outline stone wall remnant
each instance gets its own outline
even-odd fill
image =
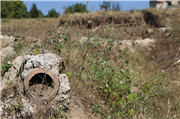
[[[50,100],[55,98],[57,100],[56,96],[62,95],[60,96],[64,99],[60,101],[62,102],[68,98],[68,92],[70,91],[70,87],[68,78],[67,78],[66,74],[61,74],[62,67],[63,68],[65,68],[63,59],[59,57],[56,55],[49,53],[45,54],[39,54],[35,56],[32,56],[28,55],[24,56],[24,60],[23,63],[24,63],[22,75],[24,82],[25,90],[28,95],[31,99],[38,99],[38,96],[40,95],[40,97],[42,100],[46,100],[50,101]],[[40,93],[42,93],[41,94],[37,94]],[[63,75],[64,77],[61,76]]]
[[[39,112],[39,110],[43,110],[44,112],[49,114],[49,108],[47,108],[50,104],[51,108],[56,111],[57,111],[68,108],[69,106],[70,101],[69,100],[70,86],[68,77],[62,72],[65,68],[63,59],[55,54],[47,53],[48,54],[28,55],[22,56],[18,56],[12,63],[13,65],[5,75],[1,81],[1,83],[0,90],[2,94],[1,97],[3,99],[0,103],[0,116],[3,118],[12,118],[12,115],[17,118],[32,118],[36,116]],[[19,104],[19,108],[18,106],[19,111],[14,114],[9,114],[9,110],[11,110],[11,106],[18,104]],[[16,90],[14,86],[18,87],[16,88]],[[6,92],[9,91],[10,89],[10,92]],[[24,94],[25,91],[25,96]],[[5,110],[7,111],[2,111]]]
[[[150,1],[150,6],[151,8],[162,9],[166,9],[166,3],[168,3],[168,8],[172,9],[180,7],[180,1],[174,1],[160,0],[156,0],[154,1]]]

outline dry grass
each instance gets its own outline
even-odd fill
[[[32,36],[30,37],[42,38],[45,33],[47,29],[52,29],[56,27],[58,22],[58,18],[42,18],[34,19],[28,18],[30,19],[8,19],[8,21],[6,22],[2,22],[1,25],[1,30],[3,31],[1,31],[3,35],[15,35],[25,37]]]
[[[143,101],[137,102],[135,110],[134,115],[142,115],[147,118],[171,118],[176,115],[180,115],[180,103],[179,99],[180,95],[180,85],[174,83],[174,81],[180,81],[180,74],[179,70],[178,65],[174,65],[170,67],[173,62],[180,58],[178,51],[180,45],[179,42],[180,35],[178,23],[179,23],[179,18],[171,21],[174,35],[168,39],[162,35],[156,34],[152,36],[157,40],[156,46],[151,52],[147,49],[141,48],[134,54],[130,53],[127,59],[130,62],[127,68],[130,69],[130,79],[132,80],[132,84],[137,87],[145,87],[150,85],[150,91],[145,91],[144,95],[148,95],[149,97],[147,101]],[[60,56],[64,58],[66,62],[66,72],[71,72],[72,76],[69,77],[72,90],[76,84],[78,84],[74,91],[71,95],[78,98],[83,105],[84,111],[85,109],[87,115],[92,115],[101,118],[105,118],[105,115],[109,114],[108,110],[110,105],[106,98],[106,93],[101,90],[98,90],[98,81],[93,80],[96,78],[95,73],[91,73],[92,64],[101,66],[98,61],[102,61],[104,57],[109,58],[107,62],[117,71],[122,70],[118,66],[122,63],[122,59],[117,56],[122,55],[120,51],[111,52],[98,46],[98,42],[94,42],[88,45],[96,48],[83,49],[82,45],[77,42],[74,37],[83,36],[89,36],[90,32],[80,33],[85,31],[82,29],[75,29],[68,27],[64,33],[70,35],[69,41],[61,44],[63,47],[60,52]],[[46,49],[51,50],[52,47],[48,44],[48,40],[56,34],[47,35],[46,30],[53,30],[58,25],[59,19],[71,19],[80,17],[84,17],[96,15],[104,15],[104,12],[97,12],[95,13],[88,13],[80,14],[64,15],[57,19],[49,19],[45,18],[41,19],[14,19],[2,23],[2,35],[13,35],[14,23],[16,26],[16,34],[24,37],[31,36],[36,37],[42,39],[43,45],[50,46]],[[141,32],[150,27],[150,26],[143,22],[141,25],[132,27],[128,26],[124,28],[116,27],[111,32],[107,31],[108,27],[105,27],[97,31],[96,34],[104,35],[117,41],[125,39],[136,39],[136,37],[141,37]],[[158,11],[153,9],[148,9],[147,11],[157,14],[157,15],[165,12],[167,14],[173,14],[179,11],[170,11],[162,10]],[[136,15],[141,13],[138,11],[133,13],[127,12],[107,12],[106,15],[123,14],[132,14]],[[126,114],[126,118],[130,118],[129,113],[122,113]],[[166,72],[162,73],[162,70],[167,70]],[[113,38],[112,34],[117,35]],[[98,50],[103,52],[95,52]],[[146,82],[154,82],[149,84]],[[47,22],[42,21],[47,19]],[[103,29],[107,29],[104,32]],[[111,43],[107,47],[111,46]],[[102,66],[97,68],[103,68]],[[94,106],[97,109],[93,109]],[[85,60],[82,59],[85,57]]]

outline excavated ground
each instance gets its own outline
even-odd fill
[[[57,25],[59,32],[62,32],[66,30],[68,30],[69,34],[80,37],[85,36],[87,37],[91,32],[95,35],[99,37],[105,36],[106,37],[112,38],[114,37],[110,35],[116,34],[116,39],[120,40],[127,39],[133,39],[142,38],[143,36],[142,32],[147,29],[150,28],[157,28],[169,26],[170,22],[171,22],[171,18],[176,17],[179,12],[163,12],[165,11],[159,12],[155,11],[151,11],[145,10],[147,11],[135,12],[137,13],[125,12],[100,12],[92,13],[86,14],[88,13],[80,14],[76,14],[64,15],[60,16],[58,26]]]
[[[136,40],[140,38],[143,38],[143,32],[149,28],[157,28],[170,26],[171,20],[179,15],[180,15],[180,12],[172,12],[174,13],[162,12],[157,13],[153,12],[144,11],[137,13],[119,13],[121,12],[113,13],[109,12],[105,13],[105,12],[93,14],[86,14],[88,15],[81,14],[65,15],[61,16],[59,21],[58,28],[61,32],[64,30],[68,29],[68,33],[73,37],[73,35],[77,37],[88,36],[88,34],[92,31],[95,36],[101,37],[114,38],[113,40],[119,40],[128,39],[126,40],[132,39]],[[152,54],[158,58],[153,60],[155,61],[156,59],[158,63],[164,61],[163,66],[165,66],[165,63],[171,61],[176,56],[177,52],[176,52],[179,45],[179,41],[173,41],[170,38],[165,41],[163,38],[160,41],[159,39],[157,45],[158,46],[156,49],[152,50]],[[65,115],[69,118],[82,118],[86,119],[89,117],[93,117],[93,115],[89,113],[88,114],[85,110],[83,106],[88,104],[80,102],[78,97],[73,96],[70,100],[70,104],[68,114],[69,115]],[[52,111],[51,108],[45,106],[41,110],[40,108],[39,114],[44,116],[45,117],[51,116],[51,114],[49,110],[49,113],[44,112],[45,109],[50,110]],[[6,93],[9,92],[14,92],[14,97],[18,97],[17,96],[16,92],[12,87],[10,91],[9,90],[1,91],[3,92],[1,97],[5,97],[10,95]],[[39,92],[39,91],[36,87],[40,87],[37,85],[33,85],[35,86],[30,88],[36,89],[33,91],[35,92]],[[46,89],[48,90],[43,90],[45,91],[43,92],[53,90],[51,89]],[[167,57],[170,56],[165,54],[167,54],[171,54],[171,57]],[[156,35],[160,35],[158,31]],[[150,36],[145,36],[149,38],[152,37]],[[114,35],[115,33],[115,39],[113,33]],[[153,34],[152,36],[155,37]],[[177,58],[179,58],[178,55]],[[170,46],[168,45],[171,44]]]

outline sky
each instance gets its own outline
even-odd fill
[[[44,15],[47,15],[49,10],[53,9],[54,8],[58,13],[63,14],[63,9],[64,11],[63,7],[66,6],[64,7],[70,6],[74,4],[79,3],[85,4],[87,5],[86,1],[23,1],[23,3],[27,6],[28,12],[29,12],[31,8],[33,3],[35,3],[37,7],[38,10],[41,10]],[[139,9],[141,10],[149,7],[149,1],[116,1],[114,2],[119,2],[121,4],[122,8],[123,11],[130,10],[135,10]],[[103,1],[102,0],[100,1],[96,0],[98,1],[89,1],[88,5],[88,9],[90,12],[94,12],[98,10],[99,10],[99,5],[103,3]],[[111,2],[113,2],[112,0]]]

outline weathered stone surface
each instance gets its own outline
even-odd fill
[[[8,70],[10,71],[6,72],[3,78],[0,78],[1,79],[0,82],[0,91],[1,91],[8,87],[11,82],[16,83],[20,83],[22,82],[17,82],[15,81],[16,77],[19,72],[22,62],[23,58],[22,56],[18,56],[15,60],[13,60],[12,64],[14,65]]]
[[[133,44],[132,40],[122,40],[121,43],[122,46],[126,46],[126,47],[130,46],[134,45]]]
[[[153,39],[147,38],[143,40],[136,40],[132,43],[135,45],[143,47],[147,47],[153,45],[151,44],[155,43],[155,40]]]
[[[1,48],[3,48],[9,45],[13,46],[12,45],[13,41],[14,43],[15,37],[11,36],[10,37],[5,35],[3,37],[2,35],[0,36],[1,42]]]
[[[146,39],[133,40],[129,40],[115,41],[111,42],[112,51],[115,52],[117,51],[115,50],[127,50],[133,53],[135,53],[135,51],[137,46],[140,47],[148,47],[154,44],[152,43],[155,43],[155,40],[150,38],[144,38]],[[106,47],[110,44],[107,42],[111,40],[112,39],[108,39],[96,38],[100,44],[101,44],[105,47]],[[83,43],[87,42],[87,39],[89,38],[85,37],[81,37],[79,40],[82,45]],[[165,32],[170,29],[169,27],[166,27],[159,29],[160,31]],[[148,32],[149,33],[154,32],[154,29],[148,29],[147,33]],[[92,37],[89,41],[89,42],[93,42],[93,38]]]
[[[58,92],[55,98],[55,102],[56,101],[60,103],[58,104],[62,106],[60,107],[64,107],[68,106],[69,102],[69,100],[65,101],[67,102],[63,104],[65,105],[62,105],[63,100],[65,100],[69,97],[68,96],[70,89],[70,87],[68,79],[66,75],[67,74],[59,74],[61,68],[64,67],[63,64],[63,59],[54,54],[49,53],[45,54],[39,54],[35,56],[32,56],[28,55],[24,56],[24,69],[22,73],[22,76],[25,80],[26,78],[30,72],[31,72],[36,68],[40,68],[49,70],[54,73],[57,78],[58,78],[59,82],[59,87]]]
[[[160,28],[151,28],[147,29],[142,32],[142,38],[144,39],[149,38],[153,38],[154,36],[166,34],[164,35],[169,36],[167,35],[173,33],[171,31],[171,27],[162,27]]]
[[[66,101],[63,106],[65,107],[62,107],[62,104],[61,107],[64,108],[66,108],[68,106],[69,102],[68,95],[67,94],[69,93],[70,89],[70,87],[67,76],[65,75],[67,74],[60,74],[59,77],[60,86],[59,89],[58,94],[55,99],[56,101],[61,102],[65,100],[66,100]]]
[[[8,116],[10,112],[11,117],[10,115],[11,119],[13,115],[15,117],[17,118],[21,118],[24,117],[28,118],[32,118],[32,114],[35,113],[36,113],[36,105],[32,106],[31,102],[28,102],[25,98],[25,97],[18,98],[13,95],[11,97],[7,97],[6,100],[7,101],[2,102],[4,103],[0,105],[0,114],[3,119],[6,118],[10,117]],[[18,107],[21,111],[20,110],[19,114],[12,113],[13,110],[12,110],[12,106],[16,106],[16,108]],[[4,114],[3,109],[7,111]],[[11,109],[12,111],[10,111]]]
[[[81,44],[85,43],[88,39],[87,37],[81,37],[77,38]]]
[[[8,80],[2,80],[1,78],[0,83],[1,81],[0,86],[1,84],[0,88],[0,92],[2,92],[2,89],[6,88],[9,84],[11,82]]]
[[[22,63],[23,61],[23,56],[20,56],[16,57],[15,61],[14,59],[12,63],[13,65],[16,69],[17,70],[19,71]]]
[[[28,73],[32,71],[34,67],[35,68],[45,68],[52,71],[57,75],[59,74],[59,65],[62,63],[63,59],[53,54],[49,53],[45,54],[39,54],[35,56],[32,56],[28,55],[24,56],[24,61],[27,63],[24,65],[25,69],[22,74],[25,78],[28,74]]]
[[[164,32],[168,32],[166,31],[171,30],[171,27],[162,27],[157,30],[162,30]]]
[[[31,117],[33,112],[34,114],[36,111],[36,106],[33,107],[30,102],[27,102],[27,100],[23,98],[22,100],[21,100],[23,104],[23,108],[21,112],[21,116],[22,115],[25,117]]]
[[[128,50],[133,53],[135,52],[135,50],[133,46],[133,41],[131,40],[124,40],[120,41],[120,46],[119,46],[121,50]]]
[[[9,70],[9,71],[5,73],[5,75],[3,79],[6,80],[7,80],[7,79],[11,81],[15,80],[16,77],[19,72],[23,59],[23,56],[18,56],[15,60],[14,59],[12,63],[13,65]]]
[[[4,38],[1,34],[0,37],[0,39],[3,39]]]
[[[12,63],[13,65],[5,75],[3,79],[1,82],[0,91],[5,88],[7,87],[13,85],[9,83],[11,82],[18,83],[18,91],[17,93],[16,91],[16,97],[14,93],[7,95],[6,100],[3,101],[0,106],[0,116],[4,118],[14,118],[12,117],[21,118],[31,118],[36,114],[38,110],[37,109],[37,105],[39,106],[38,109],[42,109],[43,106],[41,101],[40,103],[36,102],[30,100],[29,98],[25,97],[19,87],[23,87],[23,86],[19,84],[23,84],[21,78],[22,77],[16,77],[18,72],[22,65],[22,76],[26,79],[25,77],[29,75],[27,74],[37,68],[44,68],[51,71],[57,78],[59,84],[55,96],[53,103],[54,102],[51,106],[53,110],[57,110],[58,111],[59,106],[63,109],[68,107],[70,102],[69,101],[68,96],[69,98],[70,88],[69,81],[66,75],[67,74],[60,74],[60,69],[64,68],[63,59],[56,55],[54,54],[49,53],[45,54],[41,54],[34,56],[27,55],[23,57],[24,56],[18,56]],[[10,117],[8,113],[12,105],[16,105],[19,104],[20,102],[20,110],[18,114],[10,114]],[[48,111],[48,108],[43,111]],[[8,112],[3,112],[3,110],[5,110]],[[4,107],[2,103],[6,105]],[[50,73],[48,75],[51,77]]]
[[[1,60],[2,65],[3,64],[6,57],[8,56],[10,59],[15,53],[14,48],[10,46],[5,47],[7,48],[2,48],[0,52]]]

